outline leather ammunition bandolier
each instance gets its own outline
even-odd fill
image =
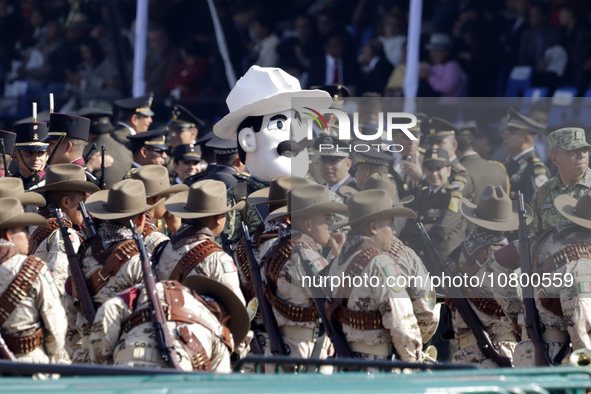
[[[109,278],[115,275],[134,256],[138,254],[137,246],[134,240],[125,240],[112,244],[108,249],[103,249],[102,240],[99,235],[95,235],[92,239],[88,240],[81,245],[78,252],[78,261],[82,262],[88,248],[91,247],[92,255],[95,260],[100,264],[101,268],[93,273],[91,276],[86,279],[87,284],[90,294],[94,297],[108,282]],[[72,280],[72,289],[73,297],[76,298],[76,294]]]
[[[466,275],[469,279],[476,274],[491,255],[502,247],[500,244],[482,244],[470,252],[466,245],[466,241],[463,241],[458,248],[450,256],[454,262],[452,266],[452,273],[456,276],[461,276]],[[503,309],[493,298],[484,298],[476,288],[469,286],[462,289],[464,293],[477,309],[489,315],[496,317],[500,317],[505,316]],[[445,297],[445,303],[454,313],[456,309],[453,298]],[[465,262],[460,268],[459,264],[459,259],[462,253],[465,257]]]
[[[47,227],[37,227],[31,236],[29,246],[28,254],[30,255],[34,253],[42,242],[54,232],[54,231],[59,230],[59,226],[58,222],[56,218],[47,218]],[[72,228],[72,223],[68,220],[61,220],[67,228]],[[82,236],[77,232],[81,243],[83,240]]]
[[[264,270],[267,280],[267,285],[263,284],[263,292],[275,311],[287,319],[294,322],[311,322],[317,320],[319,316],[317,309],[314,305],[306,307],[298,306],[285,302],[276,296],[278,278],[281,271],[285,264],[290,261],[293,248],[290,237],[279,238],[277,243],[266,253],[264,260]]]
[[[244,238],[241,238],[238,244],[236,251],[237,263],[246,283],[242,289],[247,305],[252,299],[256,298],[256,292],[251,275],[250,265],[247,257],[247,253]],[[261,244],[270,239],[277,238],[279,234],[277,230],[270,232],[264,232],[265,228],[264,223],[260,223],[255,230],[253,237],[253,246],[258,248]]]
[[[199,324],[209,330],[216,336],[221,339],[231,352],[233,350],[231,333],[227,327],[221,323],[217,326],[212,324],[209,320],[204,319],[194,312],[184,306],[184,296],[179,282],[170,280],[162,282],[167,306],[163,306],[165,315],[168,321],[174,322],[178,325],[187,324]],[[177,328],[179,342],[189,356],[192,364],[193,370],[198,370],[211,371],[211,362],[202,344],[196,336],[191,332],[187,326],[182,326]],[[134,311],[131,315],[123,324],[122,328],[125,333],[140,325],[151,321],[151,314],[149,308],[145,308]],[[193,291],[193,296],[215,315],[218,320],[224,321],[220,307],[214,302],[207,302]]]
[[[569,262],[584,258],[591,258],[591,233],[587,230],[576,225],[570,224],[565,226],[561,225],[548,230],[541,235],[535,242],[532,257],[532,272],[537,273],[541,276],[545,273],[551,273],[561,268]],[[550,232],[554,232],[554,238],[564,244],[568,245],[559,251],[548,257],[543,261],[539,263],[539,247],[540,241]],[[548,310],[558,316],[563,316],[563,311],[559,298],[547,298],[542,287],[538,291],[538,296],[541,304]]]
[[[205,228],[200,228],[196,226],[189,226],[182,231],[177,233],[171,237],[169,241],[162,242],[157,248],[154,253],[153,261],[154,265],[158,264],[161,254],[168,242],[171,242],[174,250],[191,243],[200,242],[187,252],[179,261],[173,269],[167,280],[175,280],[181,283],[184,281],[193,269],[213,253],[222,249],[215,241],[213,235],[209,229]]]
[[[21,269],[0,297],[0,326],[3,325],[27,294],[40,273],[45,264],[42,260],[34,256],[28,256]],[[44,340],[44,331],[42,327],[29,336],[17,336],[3,335],[3,338],[11,352],[15,354],[22,354],[31,352],[43,344]],[[0,265],[18,253],[15,246],[2,246],[0,249]]]
[[[349,286],[341,286],[337,291],[336,297],[331,301],[327,301],[326,310],[328,318],[336,320],[342,324],[358,330],[375,330],[384,328],[380,311],[369,312],[355,311],[346,307],[353,288]],[[348,276],[352,279],[356,276],[360,276],[372,259],[383,253],[375,247],[368,247],[363,249],[352,259],[344,273],[344,277]],[[399,256],[392,256],[395,263],[397,263]]]

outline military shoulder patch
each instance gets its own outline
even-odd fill
[[[579,293],[591,293],[591,282],[587,281],[583,282],[579,282],[578,285],[578,289]]]
[[[542,174],[547,174],[547,170],[545,166],[541,165],[535,165],[534,168],[534,173],[535,175]]]
[[[421,147],[419,147],[418,146],[417,151],[423,154],[426,152],[426,149]]]
[[[397,266],[394,264],[389,264],[383,267],[384,272],[386,275],[387,286],[395,292],[400,292],[406,288],[404,286],[405,282],[402,278],[399,271]]]
[[[459,202],[461,197],[456,196],[455,197],[452,191],[452,196],[449,203],[448,208],[451,211],[457,213],[459,209]],[[461,192],[460,195],[461,196]]]
[[[328,263],[324,258],[320,257],[321,258],[317,259],[310,264],[312,269],[315,274],[317,274],[321,271],[328,266]]]
[[[539,188],[548,181],[548,177],[545,172],[535,176],[534,181],[535,184],[537,188]]]
[[[224,271],[224,273],[229,273],[236,272],[237,270],[233,260],[228,260],[230,261],[226,261],[222,262],[222,266]]]

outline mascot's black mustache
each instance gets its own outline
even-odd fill
[[[284,141],[280,143],[277,148],[277,151],[280,156],[289,157],[294,157],[302,151],[307,148],[311,146],[313,142],[307,139],[303,139],[297,143],[289,140]]]

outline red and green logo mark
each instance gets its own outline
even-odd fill
[[[326,122],[322,115],[317,111],[313,109],[308,107],[303,107],[306,109],[311,111],[316,115],[314,115],[310,113],[304,112],[304,114],[308,115],[314,119],[319,126],[322,131],[323,129],[323,124],[324,126],[324,130],[328,132],[328,127]],[[322,124],[321,125],[320,120],[322,120]]]

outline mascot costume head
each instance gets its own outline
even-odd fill
[[[290,175],[304,177],[308,171],[309,161],[304,127],[297,127],[294,122],[301,122],[300,114],[292,107],[292,98],[312,98],[323,103],[323,109],[332,105],[332,98],[327,92],[320,90],[302,90],[297,79],[278,68],[264,68],[253,65],[236,84],[229,94],[226,101],[230,112],[214,126],[214,133],[222,138],[237,139],[240,159],[245,164],[252,177],[262,182],[269,182],[276,177]]]

